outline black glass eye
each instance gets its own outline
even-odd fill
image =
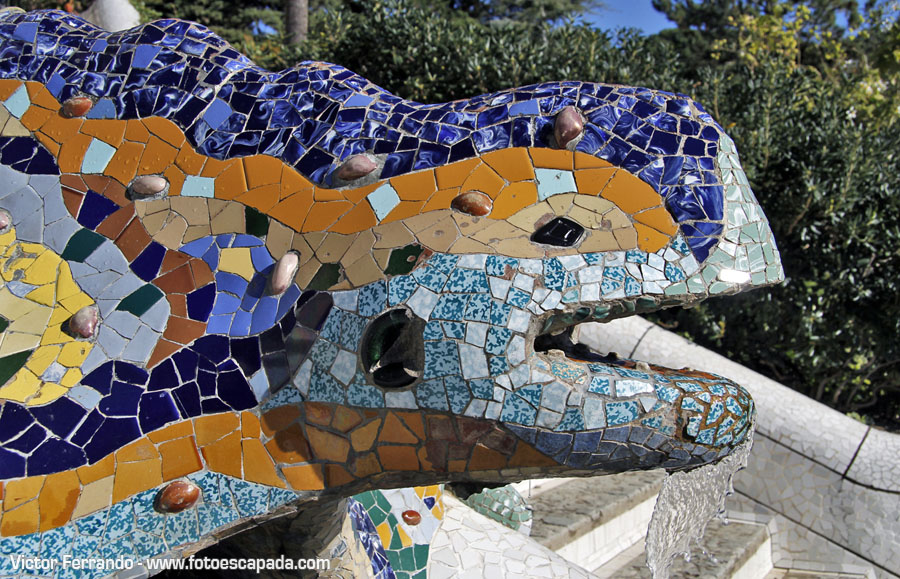
[[[536,231],[531,238],[533,242],[560,247],[572,247],[580,240],[585,231],[583,227],[577,223],[569,219],[562,217],[557,217],[547,223]]]
[[[376,385],[388,388],[399,388],[411,384],[421,375],[424,364],[424,349],[423,334],[425,327],[425,322],[404,309],[394,309],[379,317],[370,324],[363,337],[361,351],[362,362],[371,379]]]

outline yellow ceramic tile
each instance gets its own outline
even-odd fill
[[[34,373],[39,376],[55,361],[60,351],[60,346],[44,346],[37,349],[29,358],[25,366]]]
[[[46,404],[66,394],[68,390],[68,388],[55,384],[44,382],[38,390],[37,394],[27,401],[29,406]],[[19,371],[21,372],[28,372],[27,368]]]
[[[511,183],[516,181],[533,180],[535,176],[529,155],[527,149],[519,147],[490,152],[483,157],[484,161],[489,165],[502,177],[507,181]]]
[[[401,543],[403,547],[408,547],[412,545],[412,541],[411,539],[404,529],[402,525],[398,525],[395,529],[401,539]]]
[[[473,190],[482,192],[494,199],[505,185],[505,181],[487,164],[481,164],[473,170],[472,174],[465,180],[461,187],[461,192]]]
[[[70,368],[63,377],[60,382],[60,385],[66,388],[70,388],[75,386],[82,378],[82,373],[80,368]]]
[[[390,545],[392,537],[392,531],[391,527],[388,522],[389,521],[385,521],[376,527],[376,530],[381,540],[382,545]]]
[[[41,383],[39,379],[29,372],[20,370],[6,385],[0,388],[0,399],[9,400],[23,403],[39,389]]]
[[[81,294],[73,295],[57,301],[60,305],[72,315],[74,314],[83,307],[94,304],[90,297],[83,293]]]
[[[221,251],[218,270],[236,274],[248,281],[251,280],[255,272],[252,262],[251,255],[249,248],[226,248]]]
[[[37,288],[26,294],[25,298],[43,305],[49,306],[53,306],[56,300],[56,289],[54,285],[48,283]]]

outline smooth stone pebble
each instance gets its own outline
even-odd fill
[[[421,521],[421,515],[417,511],[413,510],[407,510],[402,513],[402,517],[404,521],[409,525],[413,526],[418,525]]]
[[[0,210],[0,230],[6,229],[10,226],[11,222],[11,217],[9,213],[5,211]]]
[[[157,494],[155,505],[157,511],[165,513],[177,513],[185,510],[193,506],[199,498],[200,494],[200,490],[197,485],[183,481],[176,481],[169,484]]]
[[[560,148],[565,148],[568,143],[579,136],[582,132],[584,127],[584,123],[583,119],[574,106],[567,106],[558,113],[555,121],[554,130],[554,135],[557,143]]]
[[[376,169],[377,165],[374,161],[365,155],[360,154],[351,157],[336,171],[335,176],[339,179],[345,181],[351,181],[367,175]]]
[[[139,197],[150,197],[155,196],[165,191],[168,185],[168,181],[163,177],[155,175],[145,175],[134,180],[129,187],[134,196]]]
[[[80,117],[86,114],[93,106],[93,101],[87,97],[80,96],[70,98],[63,103],[61,112],[63,116],[70,118]]]
[[[296,274],[299,264],[299,257],[297,253],[293,252],[288,252],[278,259],[273,270],[271,278],[271,285],[272,293],[276,295],[280,295],[288,289]]]
[[[474,216],[484,216],[489,214],[492,209],[492,199],[487,195],[479,191],[468,191],[457,196],[451,203],[451,207],[456,210]]]
[[[82,308],[70,319],[69,326],[72,332],[84,338],[89,338],[93,336],[97,327],[99,319],[98,307],[94,305],[90,305]]]

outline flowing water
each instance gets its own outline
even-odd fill
[[[647,534],[646,543],[647,562],[654,579],[668,579],[670,567],[678,555],[682,555],[689,561],[692,543],[703,550],[700,540],[709,521],[716,516],[723,518],[726,496],[733,492],[733,476],[737,471],[746,466],[753,440],[752,427],[746,440],[722,460],[690,471],[677,472],[666,477],[658,497]]]

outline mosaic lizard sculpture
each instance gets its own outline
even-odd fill
[[[217,539],[238,523],[311,504],[324,513],[347,507],[332,501],[365,491],[462,481],[502,482],[540,476],[600,474],[647,468],[685,469],[719,460],[747,438],[754,404],[740,386],[704,372],[665,369],[597,353],[571,341],[573,327],[778,282],[783,275],[770,229],[748,186],[732,142],[701,106],[678,94],[577,81],[545,83],[443,104],[423,105],[398,98],[338,65],[308,62],[280,72],[263,71],[207,29],[189,22],[165,19],[113,35],[63,12],[7,13],[0,15],[0,225],[2,337],[0,348],[0,478],[3,482],[0,553],[147,558],[194,550]],[[389,516],[373,517],[351,500],[355,530],[373,557]],[[417,493],[434,510],[439,487]],[[3,559],[0,574],[17,574]],[[387,573],[383,559],[372,573]]]

